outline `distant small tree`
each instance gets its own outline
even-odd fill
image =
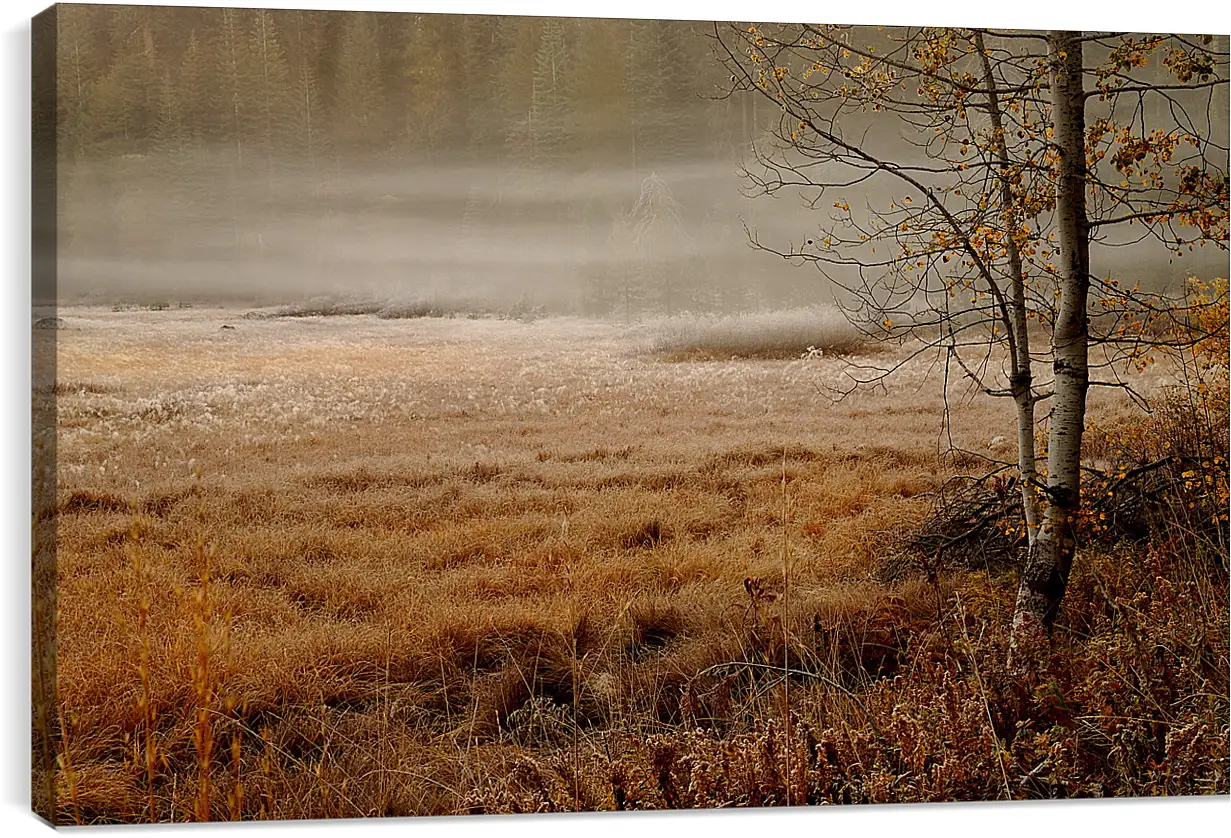
[[[690,248],[690,241],[681,224],[681,208],[665,181],[654,172],[642,181],[640,193],[627,216],[627,220],[639,265],[646,278],[643,284],[652,292],[654,302],[662,313],[672,314],[680,302],[681,265]]]
[[[941,28],[883,30],[847,26],[717,26],[714,35],[736,91],[752,91],[779,111],[772,147],[761,146],[746,174],[752,187],[768,195],[796,189],[814,210],[828,210],[814,234],[786,248],[753,244],[795,262],[814,264],[844,292],[849,316],[876,339],[919,339],[917,355],[934,350],[951,370],[990,396],[1011,399],[1016,407],[1017,462],[1028,547],[1014,617],[1014,648],[1049,629],[1061,605],[1074,556],[1082,494],[1082,440],[1089,387],[1133,388],[1125,373],[1158,349],[1190,344],[1203,336],[1192,329],[1198,305],[1127,287],[1091,271],[1091,246],[1154,239],[1176,257],[1203,245],[1227,249],[1227,110],[1227,61],[1226,38],[1069,32],[1031,32]],[[871,363],[852,369],[853,387],[877,381],[894,370]],[[1036,449],[1037,411],[1047,407],[1044,451]]]
[[[183,151],[188,138],[180,100],[176,86],[168,70],[164,75],[159,87],[158,104],[154,128],[154,145],[156,150],[166,153],[178,153]]]
[[[617,311],[626,324],[631,323],[635,315],[640,316],[647,292],[645,281],[645,268],[637,251],[635,223],[629,211],[619,211],[611,224],[610,244],[617,258],[612,269],[615,275],[611,286],[614,290],[613,309]]]

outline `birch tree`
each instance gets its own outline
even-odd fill
[[[872,337],[912,342],[908,361],[928,352],[987,396],[1011,399],[1016,407],[1017,478],[1024,514],[1025,555],[1014,619],[1014,649],[1046,637],[1057,615],[1077,548],[1076,520],[1082,503],[1082,441],[1088,389],[1102,385],[1134,392],[1126,373],[1153,349],[1199,340],[1198,334],[1163,339],[1165,322],[1191,326],[1194,314],[1164,295],[1126,287],[1092,268],[1091,250],[1151,240],[1176,259],[1205,245],[1227,250],[1227,114],[1212,104],[1226,94],[1227,41],[1210,37],[948,29],[879,30],[832,26],[749,26],[715,27],[715,40],[732,79],[732,93],[750,91],[779,113],[771,145],[760,144],[744,173],[753,189],[765,194],[797,192],[822,221],[797,243],[763,243],[753,231],[753,245],[797,263],[815,265],[838,288],[848,315]],[[879,381],[899,367],[853,365],[850,389]],[[1036,429],[1044,424],[1043,451],[1036,450]]]

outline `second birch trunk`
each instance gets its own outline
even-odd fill
[[[1060,246],[1060,302],[1053,333],[1054,400],[1049,429],[1045,509],[1038,536],[1030,548],[1022,574],[1013,623],[1014,650],[1033,645],[1048,632],[1057,615],[1066,588],[1076,547],[1076,522],[1081,500],[1081,453],[1089,376],[1088,359],[1089,226],[1085,195],[1087,180],[1085,141],[1082,42],[1078,33],[1052,32],[1048,36],[1051,77],[1053,141],[1058,152],[1056,195],[1056,220]]]

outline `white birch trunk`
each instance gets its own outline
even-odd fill
[[[1022,257],[1015,234],[1020,225],[1017,207],[1008,178],[1011,163],[1007,151],[996,83],[981,33],[975,32],[974,42],[982,63],[988,95],[987,106],[1000,173],[1000,196],[1005,224],[1010,287],[1008,335],[1010,344],[1010,388],[1015,405],[1018,437],[1018,471],[1029,546],[1037,539],[1041,514],[1034,433],[1035,421],[1033,384],[1025,293],[1025,277]]]
[[[1085,200],[1086,180],[1082,45],[1077,33],[1051,32],[1048,37],[1051,64],[1052,138],[1059,152],[1056,215],[1061,257],[1060,304],[1053,333],[1054,398],[1049,437],[1046,507],[1039,534],[1029,551],[1023,571],[1014,617],[1013,644],[1015,651],[1033,644],[1051,628],[1065,592],[1075,550],[1075,524],[1081,497],[1080,474],[1082,440],[1088,384],[1088,352],[1089,228]]]

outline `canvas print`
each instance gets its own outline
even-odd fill
[[[57,824],[262,820],[1228,794],[1228,35],[1067,31],[652,20],[59,4],[33,21],[33,478],[31,790],[36,812]]]

